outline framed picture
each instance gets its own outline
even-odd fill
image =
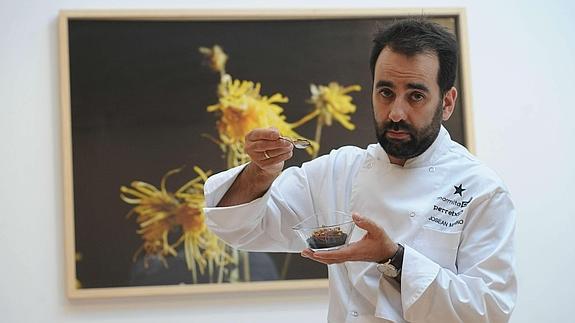
[[[327,268],[294,254],[244,252],[228,246],[207,229],[203,212],[203,183],[208,176],[247,161],[242,142],[244,133],[255,126],[275,126],[292,137],[306,138],[315,143],[311,149],[297,151],[287,166],[299,165],[342,145],[366,146],[375,141],[371,103],[371,76],[369,61],[373,33],[379,28],[399,18],[424,15],[454,31],[458,39],[461,55],[457,85],[460,95],[455,113],[446,125],[454,139],[473,150],[469,77],[465,15],[462,9],[238,11],[63,11],[60,15],[60,57],[63,155],[65,198],[65,238],[68,297],[73,298],[107,297],[288,289],[327,288]],[[326,98],[336,96],[339,101],[328,112]]]

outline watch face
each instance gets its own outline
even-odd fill
[[[399,273],[397,269],[392,265],[388,263],[383,263],[385,264],[378,264],[377,267],[378,271],[379,271],[386,276],[394,278],[398,276]]]

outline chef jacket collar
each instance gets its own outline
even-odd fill
[[[439,133],[437,137],[429,148],[421,154],[415,157],[408,159],[405,163],[403,167],[406,168],[415,168],[419,167],[430,166],[434,164],[440,156],[446,152],[449,148],[449,143],[451,140],[450,136],[447,130],[446,130],[442,124]],[[377,144],[376,153],[377,159],[392,165],[387,154],[381,146],[382,145]],[[395,165],[399,167],[401,166]]]

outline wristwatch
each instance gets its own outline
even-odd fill
[[[400,244],[398,244],[398,249],[394,255],[386,261],[379,262],[377,265],[377,270],[387,277],[395,278],[399,276],[401,272],[402,265],[403,259],[404,247]]]

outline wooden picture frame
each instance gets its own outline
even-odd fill
[[[216,119],[204,108],[217,102],[217,79],[201,61],[198,47],[218,44],[230,50],[228,65],[235,78],[262,83],[262,95],[270,96],[279,91],[291,99],[284,107],[287,118],[293,120],[301,117],[309,106],[305,102],[310,83],[322,84],[333,80],[345,85],[362,84],[363,91],[351,94],[359,110],[351,119],[358,126],[352,135],[337,124],[325,130],[325,143],[321,143],[322,154],[342,144],[367,145],[373,136],[369,90],[370,74],[368,64],[372,32],[366,32],[366,25],[375,28],[378,23],[406,17],[424,16],[452,26],[461,48],[457,83],[459,97],[456,115],[447,125],[455,139],[474,152],[468,49],[465,10],[456,9],[406,9],[231,11],[62,11],[59,17],[61,109],[64,184],[66,277],[68,298],[93,298],[249,291],[327,289],[327,279],[286,279],[263,281],[185,284],[148,282],[133,285],[124,280],[127,261],[116,260],[133,257],[125,252],[139,242],[134,221],[123,217],[131,207],[120,200],[120,186],[129,185],[131,180],[141,180],[159,185],[160,179],[168,170],[199,161],[215,172],[225,169],[218,146],[200,135],[206,133],[216,136]],[[294,165],[310,159],[303,154],[294,159]],[[300,132],[309,137],[312,129],[304,127]],[[195,175],[191,172],[181,172],[183,177]],[[181,186],[186,179],[175,179]],[[364,75],[355,80],[349,75]]]

